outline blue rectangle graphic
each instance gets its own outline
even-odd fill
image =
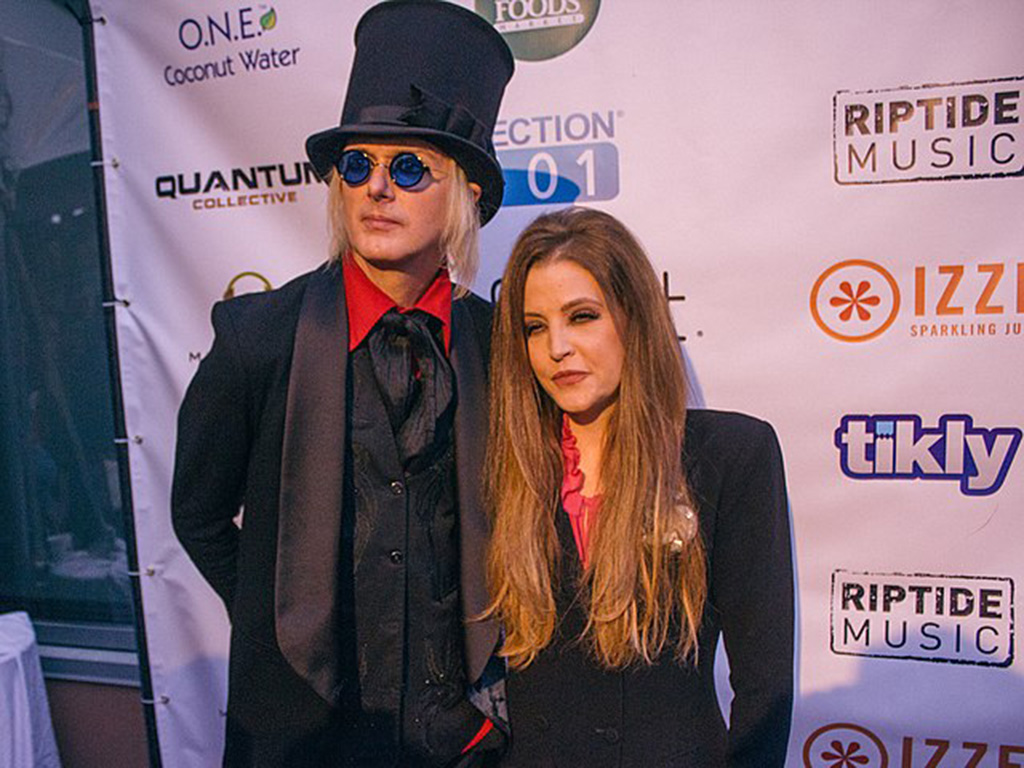
[[[506,184],[503,205],[508,206],[543,205],[557,203],[578,203],[609,200],[617,197],[619,190],[619,159],[616,145],[606,142],[552,146],[502,151],[498,153]]]

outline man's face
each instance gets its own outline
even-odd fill
[[[412,139],[367,139],[347,145],[346,149],[363,151],[375,165],[366,181],[354,186],[342,181],[341,192],[344,210],[344,225],[354,257],[370,270],[421,272],[430,266],[439,267],[442,259],[440,245],[449,198],[455,183],[454,163],[449,157],[425,142]],[[389,176],[389,166],[394,156],[409,152],[417,154],[429,170],[415,187],[401,188]]]

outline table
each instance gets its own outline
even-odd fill
[[[33,626],[26,612],[17,612],[0,615],[0,768],[60,768],[60,762],[53,731]]]

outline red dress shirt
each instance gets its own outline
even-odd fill
[[[397,306],[396,302],[374,284],[349,253],[343,260],[342,265],[345,290],[349,332],[349,352],[353,351],[365,338],[383,315]],[[405,313],[419,308],[442,322],[445,353],[450,352],[450,332],[452,297],[452,287],[447,270],[441,268],[436,277],[414,306],[406,308],[399,307],[399,311]]]

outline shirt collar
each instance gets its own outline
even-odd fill
[[[349,352],[353,351],[365,338],[383,315],[397,305],[389,296],[373,283],[351,256],[347,254],[342,263],[349,331]],[[398,309],[403,313],[417,309],[425,312],[438,319],[442,323],[444,344],[446,355],[450,350],[450,327],[452,299],[452,286],[447,270],[441,268],[436,277],[413,307]]]

